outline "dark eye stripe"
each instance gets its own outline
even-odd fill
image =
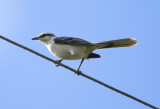
[[[55,36],[52,34],[43,34],[39,36],[41,38],[47,36]]]

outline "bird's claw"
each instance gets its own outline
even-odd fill
[[[79,70],[77,70],[74,74],[79,76],[80,75],[83,73]]]
[[[61,65],[58,64],[60,64],[62,60],[56,60],[55,66],[57,67]]]
[[[55,64],[56,67],[60,66],[58,65],[60,64]]]

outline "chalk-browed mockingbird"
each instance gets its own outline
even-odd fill
[[[57,37],[53,34],[48,32],[45,32],[32,39],[33,40],[38,40],[44,44],[49,50],[53,55],[61,59],[56,62],[59,63],[63,60],[75,60],[82,59],[80,64],[77,70],[78,73],[79,71],[79,70],[84,60],[84,59],[95,58],[100,58],[100,55],[93,53],[94,50],[101,49],[109,48],[124,47],[128,47],[136,45],[137,42],[136,39],[130,38],[121,39],[108,41],[99,42],[95,43],[91,43],[82,39],[78,38],[70,37]],[[58,66],[58,64],[55,65]]]

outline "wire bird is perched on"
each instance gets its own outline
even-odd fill
[[[95,43],[91,43],[82,39],[78,38],[70,37],[57,37],[53,34],[48,32],[45,32],[32,39],[33,40],[38,40],[44,44],[49,50],[53,55],[61,59],[56,62],[59,63],[63,60],[75,60],[82,59],[80,64],[77,70],[77,75],[78,73],[80,68],[84,60],[84,59],[95,58],[100,58],[100,55],[98,54],[93,53],[94,50],[101,49],[109,48],[124,47],[128,47],[136,45],[137,42],[136,39],[130,38],[121,39],[108,41],[99,42]],[[55,65],[58,66],[58,64]]]

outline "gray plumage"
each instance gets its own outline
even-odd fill
[[[57,37],[53,39],[56,44],[69,44],[72,45],[70,44],[77,45],[93,45],[93,44],[85,40],[79,38],[69,37]]]

